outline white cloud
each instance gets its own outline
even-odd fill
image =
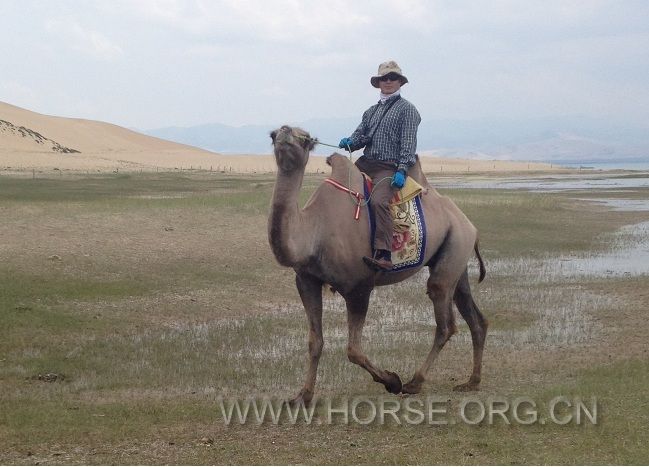
[[[649,3],[645,0],[547,0],[542,2],[457,0],[329,0],[114,0],[21,1],[1,3],[0,27],[6,34],[0,79],[32,89],[34,102],[60,92],[84,97],[99,120],[123,113],[117,122],[140,128],[213,122],[262,123],[270,118],[295,119],[358,115],[376,97],[368,79],[381,61],[395,59],[411,81],[404,91],[416,103],[424,117],[451,115],[460,118],[495,115],[547,115],[554,112],[633,115],[645,122],[649,117],[649,85],[644,77],[649,74]],[[73,107],[74,99],[56,101]],[[74,86],[70,86],[70,74],[74,73]],[[19,96],[17,88],[7,95]],[[108,88],[112,99],[104,99]]]
[[[113,60],[117,59],[123,55],[123,49],[101,33],[87,28],[78,23],[75,19],[71,18],[58,17],[50,19],[46,21],[46,27],[47,31],[63,40],[71,49],[100,60]]]
[[[311,43],[328,43],[336,38],[357,34],[356,29],[369,25],[372,21],[372,12],[381,7],[381,2],[358,2],[350,4],[341,0],[331,0],[327,2],[288,0],[269,1],[265,0],[223,0],[219,1],[146,0],[135,2],[126,1],[120,3],[120,8],[124,8],[132,14],[148,21],[152,20],[163,25],[204,39],[226,37],[235,42],[245,39],[250,42],[263,41],[285,43],[294,41],[296,47]]]

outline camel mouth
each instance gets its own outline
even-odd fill
[[[299,128],[295,128],[285,125],[271,132],[270,136],[272,140],[272,144],[276,147],[279,145],[296,145],[303,149],[310,151],[314,148],[317,141],[311,137],[309,133]]]

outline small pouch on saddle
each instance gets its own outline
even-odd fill
[[[400,190],[396,192],[390,202],[391,205],[397,205],[401,204],[406,203],[421,194],[424,190],[422,186],[416,181],[411,177],[406,177],[406,181],[404,187]]]

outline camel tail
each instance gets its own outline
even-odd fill
[[[479,283],[483,281],[486,275],[486,269],[484,263],[484,262],[479,251],[479,241],[477,238],[474,245],[474,251],[478,260],[479,264],[479,276],[478,283]]]

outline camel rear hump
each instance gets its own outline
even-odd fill
[[[327,157],[326,162],[331,168],[331,178],[341,182],[348,180],[351,177],[360,176],[360,171],[350,158],[339,153],[334,153]]]

